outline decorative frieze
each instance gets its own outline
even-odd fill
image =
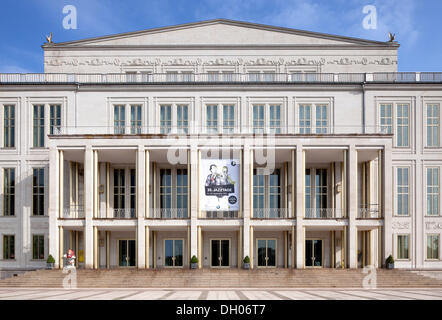
[[[426,226],[426,230],[441,230],[442,228],[442,222],[436,222],[432,221],[434,222],[426,222],[425,224]]]
[[[410,222],[393,222],[392,224],[392,228],[395,229],[409,229],[410,227]]]

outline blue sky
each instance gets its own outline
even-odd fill
[[[246,0],[174,0],[0,0],[0,30],[2,40],[0,46],[0,72],[43,72],[43,52],[40,46],[45,42],[44,35],[54,32],[53,42],[59,42],[165,26],[217,18],[224,18],[355,37],[375,40],[386,41],[388,31],[397,34],[396,40],[402,45],[399,49],[399,71],[442,71],[442,20],[440,16],[442,9],[442,0]],[[65,5],[74,5],[77,9],[77,30],[65,30],[62,23],[64,16],[62,10]],[[377,10],[377,29],[365,30],[361,24],[365,16],[361,9],[366,5],[374,5]]]

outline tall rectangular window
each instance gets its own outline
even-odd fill
[[[278,209],[279,210],[280,209],[281,201],[281,181],[280,169],[274,169],[273,173],[269,175],[269,200],[270,216],[273,217],[278,217],[279,215]]]
[[[400,147],[408,147],[409,145],[409,105],[407,104],[398,104],[396,108],[397,112],[396,114],[397,132],[397,146]]]
[[[270,126],[271,133],[277,134],[281,133],[281,106],[279,105],[270,105],[270,121],[269,128]]]
[[[161,134],[168,134],[171,132],[172,124],[172,106],[170,105],[161,105],[160,108],[160,130]]]
[[[262,217],[264,213],[265,205],[265,175],[261,174],[258,174],[257,170],[255,169],[254,168],[253,183],[253,201],[254,217]]]
[[[392,104],[381,104],[380,107],[380,118],[381,132],[388,134],[392,134]]]
[[[223,105],[223,132],[226,133],[232,133],[234,132],[235,120],[234,109],[234,105]]]
[[[114,133],[117,134],[124,134],[125,132],[125,105],[115,105],[114,108]]]
[[[305,172],[305,207],[307,215],[305,216],[309,216],[311,210],[310,210],[312,206],[311,195],[312,197],[312,193],[311,186],[312,188],[311,175],[311,171],[310,169],[306,169]]]
[[[299,120],[300,134],[310,134],[311,132],[311,105],[306,105],[304,104],[299,106]]]
[[[316,169],[315,180],[315,193],[316,199],[315,204],[317,209],[323,209],[327,208],[327,185],[328,187],[327,178],[327,169]]]
[[[171,169],[160,169],[160,188],[159,192],[160,198],[160,207],[162,210],[162,217],[165,216],[169,216],[171,212],[170,210],[172,207],[172,174]]]
[[[118,218],[119,217],[124,217],[125,213],[126,203],[125,204],[126,198],[126,182],[125,169],[114,169],[114,193],[113,191],[114,197],[113,205],[114,213],[114,217]]]
[[[265,113],[264,105],[254,105],[253,108],[253,127],[254,133],[264,133]]]
[[[51,135],[60,131],[61,129],[61,105],[57,104],[55,105],[50,105],[50,133]]]
[[[439,167],[434,167],[432,168],[427,168],[427,215],[439,215],[439,196],[440,198],[439,191]]]
[[[439,104],[427,104],[427,147],[438,147],[439,145],[440,127],[440,109]]]
[[[397,238],[397,259],[409,259],[409,235],[398,235]]]
[[[177,213],[178,217],[187,217],[188,213],[188,180],[187,169],[177,169],[176,178],[176,196],[177,208],[178,212]]]
[[[316,133],[321,133],[319,134],[327,133],[328,131],[328,118],[327,105],[316,105]]]
[[[44,214],[44,168],[33,168],[33,215],[38,216],[43,216]]]
[[[136,215],[136,169],[130,169],[130,190],[129,188],[130,194],[130,217],[135,219]]]
[[[434,235],[427,235],[427,259],[439,259],[439,235],[438,235],[432,234]]]
[[[397,170],[397,215],[409,215],[409,168],[405,167],[398,167]]]
[[[45,141],[45,126],[44,105],[33,105],[33,147],[44,147]]]
[[[45,258],[44,255],[44,235],[33,235],[33,259],[36,260],[42,260]]]
[[[15,236],[13,235],[4,235],[3,238],[3,259],[6,260],[11,260],[15,259]]]
[[[12,148],[15,147],[15,105],[5,105],[4,108],[4,147],[8,148]]]
[[[210,133],[217,133],[218,131],[218,106],[216,105],[207,105],[206,108],[206,122],[207,132]]]
[[[13,168],[5,168],[4,170],[3,199],[3,215],[6,216],[14,216],[15,214],[15,169]]]
[[[190,131],[188,131],[189,124],[188,109],[188,105],[177,105],[177,125],[178,133],[182,133],[186,134]]]
[[[131,121],[130,126],[131,134],[140,134],[142,129],[142,106],[140,105],[131,105]]]

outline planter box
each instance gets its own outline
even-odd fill
[[[197,269],[198,267],[198,263],[191,263],[191,269]]]
[[[394,263],[392,264],[387,264],[387,269],[394,269]]]
[[[243,268],[246,269],[250,269],[250,263],[243,263]]]
[[[52,270],[53,268],[54,270],[54,263],[47,263],[46,265],[46,269]]]

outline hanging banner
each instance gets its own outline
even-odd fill
[[[239,203],[239,187],[240,175],[239,160],[235,159],[201,159],[200,170],[200,182],[201,188],[200,192],[201,198],[201,211],[239,211],[240,208]]]

